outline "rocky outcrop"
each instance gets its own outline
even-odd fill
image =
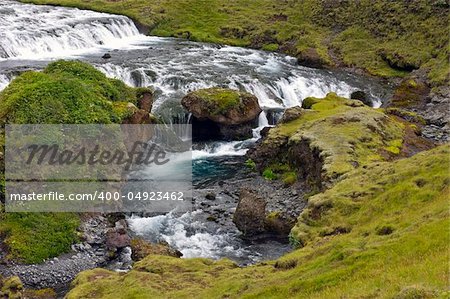
[[[262,110],[259,105],[256,97],[248,93],[228,89],[216,88],[210,88],[196,91],[188,94],[182,100],[183,107],[193,115],[193,136],[194,140],[206,140],[217,139],[228,140],[245,139],[252,136],[252,128],[256,125],[256,121]]]
[[[161,243],[153,244],[146,241],[142,239],[133,239],[131,241],[132,257],[133,261],[139,261],[150,255],[158,255],[169,256],[178,258],[182,256],[181,252],[172,248],[166,243]]]
[[[425,125],[422,130],[422,135],[427,138],[442,143],[450,141],[450,111],[448,108],[450,104],[450,88],[446,86],[431,88],[428,83],[427,76],[425,72],[419,70],[414,72],[402,81],[396,89],[392,98],[386,103],[385,107],[392,108],[403,109],[407,111],[415,113],[425,120]]]
[[[297,106],[293,107],[286,109],[280,121],[282,123],[287,123],[294,120],[299,118],[303,113],[303,109],[301,107]]]
[[[366,105],[370,107],[374,106],[372,101],[364,91],[362,91],[358,90],[351,93],[350,98],[351,99],[358,100],[365,104]]]

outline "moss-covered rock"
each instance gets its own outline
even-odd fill
[[[211,88],[194,91],[188,94],[183,98],[181,102],[185,109],[193,114],[193,140],[222,139],[245,139],[252,136],[252,129],[261,111],[257,98],[249,93],[229,89],[217,88]]]
[[[139,261],[150,255],[160,255],[176,257],[181,257],[182,253],[172,248],[168,244],[160,243],[156,244],[152,244],[142,239],[135,238],[131,240],[132,258],[135,261]]]
[[[308,98],[303,102],[304,106],[312,109],[305,110],[301,117],[296,120],[280,125],[269,131],[268,135],[254,150],[249,152],[249,157],[256,163],[258,170],[262,171],[272,164],[278,163],[291,165],[291,169],[296,169],[298,178],[320,188],[334,181],[342,175],[356,168],[360,168],[373,162],[399,157],[404,153],[403,149],[407,144],[411,146],[421,141],[419,137],[407,134],[411,125],[392,116],[387,115],[383,111],[373,109],[364,105],[360,102],[339,97],[333,93],[329,93],[324,99]]]
[[[128,109],[123,109],[127,102],[137,105],[140,98],[146,97],[148,102],[148,97],[151,92],[150,90],[135,89],[127,86],[121,81],[107,78],[104,74],[88,64],[78,61],[60,61],[52,62],[41,72],[30,71],[22,74],[12,81],[5,90],[0,93],[0,119],[3,123],[26,124],[52,124],[65,123],[69,124],[110,123],[120,123],[134,113]]]

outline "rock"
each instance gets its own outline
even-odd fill
[[[147,88],[140,88],[137,93],[138,101],[138,108],[144,110],[148,112],[151,112],[153,103],[153,91]]]
[[[266,216],[265,211],[266,205],[266,201],[258,196],[254,191],[247,189],[242,189],[240,193],[239,202],[233,217],[233,221],[237,227],[243,234],[247,236],[261,233],[265,231],[265,220]]]
[[[299,106],[295,106],[287,109],[286,110],[283,115],[280,121],[282,123],[287,123],[294,120],[299,118],[302,114],[303,113],[303,109]]]
[[[167,243],[152,244],[142,239],[132,239],[131,242],[131,246],[132,254],[131,256],[134,261],[138,261],[150,255],[161,255],[175,257],[180,258],[183,254],[179,251],[170,247]]]
[[[118,231],[114,229],[111,229],[107,234],[106,244],[109,249],[120,249],[125,247],[130,246],[131,239],[126,232],[122,234],[122,231]]]
[[[262,111],[255,96],[245,92],[241,92],[229,89],[217,88],[209,88],[200,90],[187,94],[182,100],[183,107],[193,115],[193,139],[198,141],[205,140],[226,140],[245,139],[252,136],[252,129],[256,124],[258,116]]]
[[[111,58],[111,54],[107,53],[105,53],[102,57],[102,59],[110,59]]]
[[[308,48],[297,55],[298,63],[300,65],[313,68],[319,68],[319,69],[323,68],[327,64],[324,60],[319,54],[316,49],[312,48]]]
[[[370,107],[373,107],[373,103],[371,99],[369,99],[366,93],[362,91],[358,90],[351,93],[350,98],[351,99],[358,100],[360,101],[366,105]]]
[[[215,200],[216,198],[216,194],[212,192],[210,192],[206,194],[205,197],[206,199],[211,200]]]
[[[320,100],[320,99],[312,97],[308,97],[304,99],[303,98],[302,104],[302,108],[305,109],[311,109],[313,105],[319,102]]]

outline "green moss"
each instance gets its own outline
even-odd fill
[[[245,165],[252,170],[256,170],[256,164],[252,159],[248,159],[247,161],[246,159]]]
[[[25,72],[12,81],[8,87],[0,93],[0,118],[2,123],[27,124],[47,124],[70,123],[79,124],[102,123],[120,123],[133,112],[132,105],[137,103],[137,96],[143,93],[143,89],[137,90],[127,86],[121,81],[107,78],[104,74],[87,64],[77,61],[56,61],[48,65],[43,72]],[[28,263],[39,263],[45,259],[57,256],[70,250],[70,245],[77,241],[77,235],[76,230],[79,224],[79,217],[75,214],[53,213],[1,213],[0,231],[8,251],[8,258]],[[4,177],[2,173],[1,186],[4,195]],[[4,143],[4,135],[0,133],[2,148]]]
[[[399,154],[405,132],[405,124],[390,117],[380,110],[376,110],[365,106],[359,102],[339,97],[335,93],[330,93],[323,99],[309,98],[307,102],[313,103],[310,110],[306,110],[302,117],[286,124],[281,124],[270,131],[262,146],[270,146],[281,136],[288,136],[288,146],[292,147],[303,142],[307,142],[311,151],[318,150],[323,160],[323,180],[333,180],[352,169],[364,166],[376,161],[385,160],[380,153],[387,149],[395,154]],[[276,156],[269,164],[277,163],[280,157]]]
[[[271,43],[273,44],[267,44],[262,47],[263,50],[268,51],[269,51],[273,52],[278,50],[279,49],[279,45],[277,44]]]
[[[277,173],[276,175],[271,168],[267,168],[263,171],[262,175],[265,179],[270,180],[274,180],[278,179]]]
[[[287,172],[283,173],[282,178],[282,180],[284,184],[290,186],[288,185],[293,185],[297,180],[297,176],[296,172],[290,171],[291,172]]]
[[[349,173],[331,189],[310,198],[310,202],[290,236],[292,243],[303,246],[274,262],[267,262],[243,268],[237,268],[227,261],[214,261],[203,259],[180,259],[155,256],[146,258],[135,266],[133,270],[125,274],[98,269],[84,272],[77,277],[67,298],[149,298],[327,298],[414,298],[418,296],[438,296],[445,298],[448,293],[448,228],[450,224],[448,206],[448,159],[450,152],[450,146],[444,146],[407,159],[372,164],[365,169],[356,170]],[[426,184],[415,184],[419,178],[430,178]],[[329,202],[326,209],[316,210],[319,205],[324,206],[324,200]],[[377,230],[384,227],[383,231],[390,230],[390,234],[378,234]]]
[[[311,109],[313,105],[319,102],[320,100],[320,99],[312,97],[306,97],[302,102],[302,108],[305,109]]]
[[[241,104],[241,93],[237,91],[229,89],[217,88],[211,88],[207,89],[203,89],[193,92],[192,95],[197,97],[207,102],[212,103],[216,110],[211,112],[214,114],[222,114],[233,108],[239,107]]]
[[[77,61],[57,61],[48,65],[43,72],[25,72],[12,81],[5,90],[0,93],[0,118],[3,123],[34,124],[72,123],[76,124],[99,123],[119,123],[128,115],[119,109],[114,109],[116,104],[129,102],[136,103],[136,91],[118,80],[110,79],[90,65]]]
[[[76,214],[60,213],[1,213],[0,230],[0,234],[5,236],[4,244],[8,247],[8,258],[21,261],[27,263],[39,263],[46,259],[54,257],[70,250],[70,246],[78,240],[76,230],[79,225],[79,219]]]

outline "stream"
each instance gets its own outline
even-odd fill
[[[218,86],[247,91],[255,95],[264,111],[260,114],[258,127],[254,129],[254,137],[248,141],[216,142],[194,144],[193,157],[193,176],[195,190],[195,210],[181,215],[171,213],[149,217],[134,215],[128,218],[129,225],[134,234],[151,241],[165,241],[183,253],[183,257],[231,258],[241,264],[249,264],[278,257],[291,249],[287,241],[269,238],[253,241],[243,240],[230,218],[238,201],[231,190],[217,189],[217,185],[234,186],[233,181],[244,180],[253,175],[244,168],[246,150],[260,137],[259,132],[263,127],[276,124],[284,109],[302,104],[303,99],[310,96],[321,97],[332,91],[348,98],[353,91],[361,90],[367,93],[377,109],[388,97],[391,91],[374,80],[340,71],[320,70],[299,66],[295,58],[280,54],[256,50],[202,43],[196,43],[180,39],[146,36],[140,33],[132,21],[127,17],[68,8],[30,5],[6,0],[0,0],[0,90],[5,88],[19,73],[29,70],[42,70],[49,62],[59,59],[77,59],[90,63],[109,77],[119,79],[131,86],[142,87],[152,87],[155,91],[155,100],[152,112],[168,123],[189,123],[189,116],[180,105],[181,98],[188,92],[203,88]],[[211,221],[211,210],[226,216],[223,220]],[[213,203],[204,197],[210,191],[217,195]],[[112,58],[106,59],[101,57],[108,52]]]

